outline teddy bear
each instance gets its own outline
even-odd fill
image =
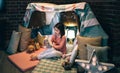
[[[41,46],[37,39],[36,38],[34,39],[30,39],[29,44],[28,42],[27,52],[30,53],[31,53],[41,48]]]
[[[34,52],[36,48],[35,45],[35,40],[34,39],[30,39],[28,44],[27,51],[29,53],[30,53]]]

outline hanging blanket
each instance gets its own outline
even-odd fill
[[[32,12],[36,10],[37,11],[39,11],[46,12],[46,16],[47,18],[47,13],[49,14],[51,12],[55,12],[53,13],[49,16],[54,17],[57,11],[58,12],[71,11],[77,9],[84,9],[84,5],[87,3],[83,2],[80,2],[82,3],[69,4],[63,5],[59,5],[48,3],[32,3],[28,4],[27,9],[26,7],[26,12],[24,18],[24,26],[27,27],[29,26],[29,22]],[[50,23],[50,20],[52,21],[52,18],[49,19],[51,20],[47,19],[45,20],[49,21],[45,23]]]
[[[22,24],[26,27],[30,26],[29,25],[29,22],[32,12],[36,10],[39,11],[45,12],[46,14],[46,21],[48,22],[45,22],[51,26],[48,27],[52,30],[49,31],[53,32],[53,29],[52,29],[54,25],[58,22],[59,22],[60,18],[59,12],[60,14],[60,12],[71,11],[75,11],[78,16],[79,16],[80,34],[82,36],[90,37],[94,37],[101,36],[102,38],[102,46],[103,46],[107,45],[108,37],[109,36],[105,33],[100,24],[96,18],[90,7],[88,3],[84,2],[79,3],[69,4],[59,5],[48,3],[32,3],[28,4],[27,9],[26,7],[26,12],[24,18],[24,24]],[[54,12],[50,15],[51,17],[52,18],[47,18],[49,13],[52,12]],[[44,29],[46,29],[45,27]]]
[[[101,36],[102,38],[102,44],[101,42],[102,45],[100,46],[106,46],[108,41],[108,35],[105,33],[100,24],[96,18],[89,5],[90,4],[86,4],[84,9],[83,10],[79,9],[76,10],[76,13],[79,15],[80,19],[79,20],[81,24],[80,29],[80,34],[81,36],[90,37],[96,37]]]

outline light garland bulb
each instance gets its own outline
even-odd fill
[[[86,69],[90,69],[90,65],[88,65],[90,64],[86,65]]]
[[[96,62],[92,62],[92,65],[95,66],[96,66]]]
[[[108,70],[107,66],[103,66],[103,68],[106,72]]]
[[[93,62],[96,62],[97,60],[96,56],[95,55],[92,59]]]
[[[93,73],[90,71],[88,71],[88,73]]]
[[[84,62],[83,64],[82,62],[81,65],[84,69],[85,65]]]
[[[102,71],[102,66],[99,66],[98,69],[100,71]]]

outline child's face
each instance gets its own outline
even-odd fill
[[[60,30],[59,29],[55,27],[54,30],[55,30],[55,34],[58,35],[60,34]]]

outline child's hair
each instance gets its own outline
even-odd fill
[[[54,26],[55,29],[55,27],[59,29],[60,30],[61,38],[64,34],[65,36],[64,24],[60,22],[58,23]]]

